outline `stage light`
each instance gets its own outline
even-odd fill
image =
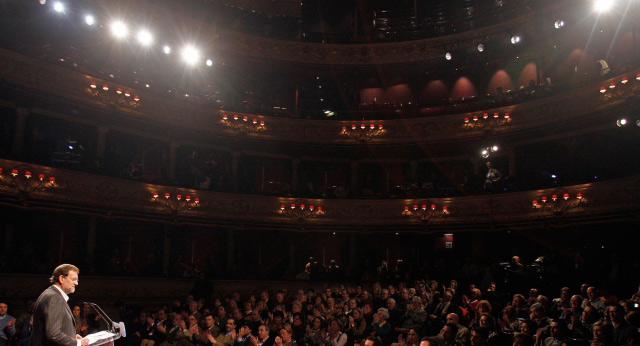
[[[483,44],[479,44],[477,47],[477,49],[479,52],[483,52],[484,50],[484,46]]]
[[[554,27],[557,29],[559,29],[563,27],[565,23],[564,22],[563,20],[557,20],[556,22],[555,20]]]
[[[199,52],[195,47],[191,46],[185,46],[182,51],[181,54],[183,61],[190,65],[194,65],[195,64],[200,60],[200,54]]]
[[[618,127],[625,126],[627,123],[627,119],[623,118],[618,120],[617,119],[617,123],[616,121]]]
[[[171,53],[171,49],[170,46],[165,45],[163,48],[163,52],[166,54],[170,54]]]
[[[120,21],[116,21],[111,24],[111,32],[116,38],[120,39],[125,38],[128,34],[128,30],[127,25]]]
[[[85,18],[85,23],[90,26],[94,24],[95,22],[95,18],[91,15],[86,15]]]
[[[154,39],[152,34],[147,30],[143,29],[138,32],[136,36],[137,41],[143,46],[150,46],[153,42]]]
[[[520,42],[521,41],[521,37],[517,35],[513,35],[515,36],[512,36],[511,41],[512,44],[516,44]]]
[[[39,0],[39,2],[41,5],[45,5],[46,4],[46,0]]]
[[[489,156],[489,151],[485,149],[484,148],[481,152],[481,156],[484,158],[488,158]]]
[[[211,59],[207,59],[206,64],[207,66],[211,67],[213,65],[213,61]]]
[[[63,3],[59,2],[55,2],[53,5],[54,10],[59,13],[63,13],[65,9],[65,7]]]
[[[496,145],[494,145],[491,147],[491,151],[493,152],[497,152],[499,149],[500,148]]]
[[[612,8],[613,4],[613,0],[595,0],[593,6],[594,10],[599,13],[603,13],[608,11]]]
[[[446,60],[451,60],[452,58],[452,57],[451,53],[447,52],[445,55]]]

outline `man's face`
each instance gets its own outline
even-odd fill
[[[188,321],[190,326],[193,325],[195,325],[197,322],[197,320],[195,316],[191,315],[189,316],[188,317]]]
[[[403,289],[401,292],[401,297],[405,300],[407,300],[409,297],[409,293],[407,289]]]
[[[249,327],[247,326],[242,326],[239,331],[240,338],[250,334],[251,331]]]
[[[4,314],[5,316],[8,310],[8,305],[4,303],[0,303],[0,315],[4,316]]]
[[[58,278],[60,284],[62,289],[66,294],[70,294],[75,292],[75,288],[78,284],[78,272],[76,271],[70,270],[66,276],[63,275]]]
[[[226,328],[225,328],[227,332],[231,332],[234,328],[235,330],[235,321],[232,319],[228,319],[226,323]]]
[[[452,323],[457,325],[458,323],[458,319],[452,314],[448,314],[446,317],[446,323]]]
[[[621,307],[612,306],[609,310],[610,317],[611,321],[618,323],[618,322],[622,321],[624,315]]]
[[[198,307],[198,303],[195,301],[193,301],[189,303],[189,309],[191,313],[196,312]]]
[[[214,324],[214,320],[213,316],[206,316],[205,319],[205,323],[207,328],[209,328],[213,326]]]
[[[590,287],[590,288],[587,289],[587,294],[590,300],[592,301],[596,299],[597,297],[597,295],[596,290]]]
[[[557,322],[551,322],[550,327],[550,333],[552,337],[557,338],[560,336],[560,328]]]
[[[389,291],[386,289],[382,289],[381,294],[381,298],[383,299],[387,299],[389,296]]]
[[[371,340],[365,340],[364,346],[374,346],[375,344],[375,342]]]
[[[387,307],[389,310],[393,310],[395,308],[396,304],[394,300],[390,299],[388,299],[387,302]]]
[[[183,317],[183,316],[179,314],[176,314],[173,319],[174,326],[175,325],[179,325],[181,321],[182,323]]]
[[[576,295],[572,296],[570,303],[571,308],[575,310],[576,309],[581,305],[581,297]]]
[[[454,336],[453,329],[449,326],[444,326],[443,329],[443,339],[446,340],[450,340],[454,339],[455,335]]]
[[[265,325],[258,327],[258,335],[260,339],[266,339],[268,336],[268,331]]]
[[[418,335],[415,330],[411,329],[408,334],[407,338],[407,342],[411,343],[412,344],[418,344],[419,340],[418,339]]]

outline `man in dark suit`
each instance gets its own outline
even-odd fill
[[[52,285],[41,293],[35,304],[35,308],[33,318],[33,333],[31,341],[31,346],[89,346],[89,340],[76,334],[75,321],[70,308],[67,302],[69,298],[68,295],[74,292],[78,282],[79,269],[71,264],[62,264],[55,269],[50,279]]]

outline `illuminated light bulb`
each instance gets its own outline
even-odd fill
[[[165,45],[163,48],[163,52],[166,54],[170,54],[171,53],[171,49],[170,46]]]
[[[128,34],[128,27],[121,21],[116,21],[111,24],[111,32],[113,36],[119,39],[121,39],[125,38]]]
[[[65,10],[65,5],[63,3],[59,2],[55,2],[53,5],[54,10],[59,13],[63,13]]]
[[[200,52],[195,47],[191,46],[185,46],[182,51],[181,54],[183,61],[189,65],[195,65],[200,59]]]
[[[154,39],[153,35],[148,30],[144,29],[142,29],[137,33],[136,38],[139,44],[143,46],[149,46],[153,43]]]
[[[91,15],[86,15],[84,19],[86,24],[90,26],[93,26],[91,25],[95,24],[95,18]]]

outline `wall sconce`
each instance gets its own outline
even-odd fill
[[[562,215],[571,209],[580,207],[587,203],[587,199],[583,196],[582,192],[578,192],[573,196],[569,193],[554,192],[550,196],[544,195],[537,199],[532,200],[532,208],[538,210],[556,215]]]
[[[306,221],[308,219],[314,218],[326,214],[322,206],[310,205],[303,203],[292,203],[290,204],[281,204],[279,209],[278,214],[293,218],[297,221],[302,222]]]
[[[603,97],[608,100],[624,99],[633,97],[638,95],[640,88],[640,73],[636,75],[635,81],[629,79],[626,75],[621,77],[618,83],[613,80],[609,82],[607,86],[604,85],[600,87],[600,92]]]
[[[189,195],[176,194],[172,195],[170,192],[166,192],[161,199],[159,192],[152,192],[152,202],[157,203],[168,210],[172,215],[176,215],[181,212],[189,210],[195,208],[200,207],[200,199],[197,197],[193,197]]]
[[[367,123],[356,124],[354,123],[349,126],[342,126],[341,133],[342,136],[361,142],[365,142],[378,137],[382,136],[386,133],[386,129],[384,128],[383,124],[372,124],[374,123],[366,124]]]
[[[464,128],[469,129],[489,131],[495,130],[501,127],[509,125],[512,119],[509,113],[507,112],[501,115],[499,112],[493,112],[493,114],[488,114],[490,113],[486,112],[481,115],[474,115],[471,117],[464,117]]]
[[[56,180],[54,176],[45,177],[45,174],[41,173],[34,175],[30,169],[26,168],[21,173],[19,169],[12,169],[9,175],[4,175],[4,169],[0,166],[0,185],[12,189],[18,196],[20,200],[26,200],[30,197],[29,194],[33,192],[42,192],[56,187]]]
[[[91,81],[88,90],[89,94],[95,97],[99,97],[101,102],[105,104],[117,105],[118,106],[132,107],[137,108],[140,104],[140,96],[138,95],[133,96],[133,100],[130,99],[133,94],[130,90],[128,90],[118,87],[115,90],[115,94],[109,93],[110,87],[107,83],[103,84],[101,88],[98,88],[97,82]]]
[[[224,113],[222,116],[222,123],[226,126],[232,130],[237,133],[256,133],[261,132],[266,130],[265,120],[256,118],[252,118],[250,122],[249,116],[245,115],[241,117],[237,114],[233,114],[233,120],[230,120],[228,114]]]
[[[450,215],[449,207],[445,205],[441,207],[439,207],[434,203],[428,200],[426,201],[421,201],[415,202],[412,206],[408,205],[405,205],[403,210],[402,215],[416,219],[421,221],[426,222],[433,218],[438,218],[445,217]]]

